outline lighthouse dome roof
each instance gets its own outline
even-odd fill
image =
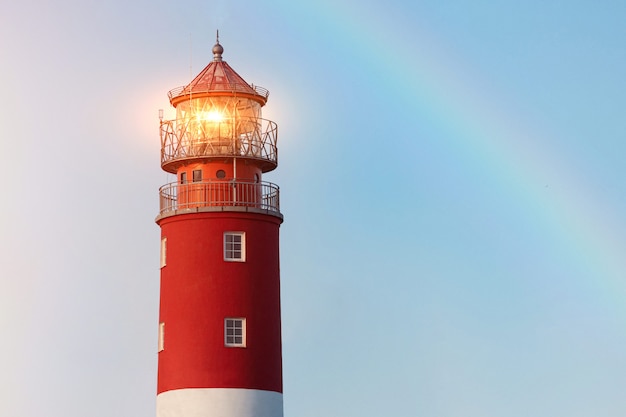
[[[213,61],[208,64],[188,85],[171,90],[168,94],[171,104],[175,106],[183,99],[188,99],[190,95],[197,97],[204,95],[208,96],[215,95],[242,95],[246,96],[265,105],[270,92],[261,87],[252,85],[246,82],[227,62],[222,60],[222,56],[224,49],[222,45],[218,42],[212,47],[212,52],[214,56]]]

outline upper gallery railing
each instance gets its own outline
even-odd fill
[[[260,160],[263,172],[271,171],[277,167],[277,142],[278,130],[275,122],[259,118],[238,117],[225,120],[216,121],[191,119],[181,119],[162,121],[160,126],[161,146],[161,163],[163,168],[170,172],[175,172],[177,163],[194,158],[227,157],[242,157]]]

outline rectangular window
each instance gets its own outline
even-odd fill
[[[160,260],[160,267],[162,268],[167,265],[166,264],[167,241],[167,240],[166,236],[165,238],[164,236],[161,240]]]
[[[225,346],[230,347],[246,347],[246,318],[225,318]]]
[[[166,323],[162,322],[160,323],[159,324],[158,343],[158,352],[160,352],[164,350],[164,330],[165,324]]]
[[[201,182],[202,180],[202,170],[193,170],[193,182]]]
[[[245,262],[245,232],[224,232],[224,260],[226,261]]]
[[[180,183],[182,184],[186,184],[187,182],[187,172],[182,172],[180,175]]]

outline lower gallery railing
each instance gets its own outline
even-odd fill
[[[246,182],[233,180],[225,181],[210,181],[186,183],[170,183],[161,187],[159,191],[160,199],[160,216],[179,210],[208,207],[248,207],[273,212],[280,214],[279,201],[279,187],[273,183],[265,182]]]

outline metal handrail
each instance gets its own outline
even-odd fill
[[[221,83],[210,87],[212,88],[201,89],[195,86],[189,91],[188,86],[181,86],[170,90],[167,94],[170,101],[174,98],[192,93],[195,94],[199,93],[222,92],[234,92],[232,93],[240,92],[249,93],[248,89],[252,88],[256,94],[267,100],[269,96],[269,91],[262,87],[253,85],[244,85],[240,83]]]
[[[160,125],[161,145],[161,160],[162,166],[178,160],[187,160],[191,158],[224,157],[239,157],[256,159],[268,163],[272,170],[277,164],[277,148],[278,128],[276,123],[265,119],[250,117],[239,117],[218,123],[205,124],[199,122],[181,119],[162,121]]]
[[[210,208],[222,209],[232,207],[252,208],[269,212],[275,214],[280,214],[279,199],[279,187],[275,184],[268,182],[250,182],[231,179],[227,180],[180,183],[176,182],[163,185],[159,190],[160,202],[160,216],[171,214],[180,210]]]

